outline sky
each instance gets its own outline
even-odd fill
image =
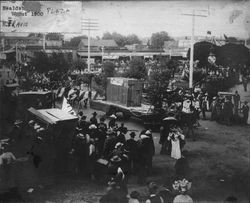
[[[196,15],[203,15],[207,17],[195,17],[195,36],[206,36],[207,31],[211,31],[212,36],[221,37],[225,35],[241,38],[250,38],[250,1],[197,1],[199,0],[189,1],[185,0],[179,1],[174,0],[172,1],[82,1],[82,11],[79,16],[79,12],[72,12],[72,16],[78,23],[80,18],[85,19],[96,19],[99,25],[99,30],[91,32],[91,37],[102,36],[104,32],[117,32],[124,35],[135,34],[142,38],[149,38],[154,32],[167,31],[172,37],[185,36],[190,36],[192,32],[192,17],[183,14],[192,14],[193,9]],[[66,34],[65,38],[76,36],[72,34]],[[87,31],[82,30],[82,33],[76,34],[78,35],[82,34],[87,35]],[[72,24],[68,24],[69,29],[72,28]],[[67,1],[63,3],[67,6]],[[40,24],[35,21],[37,26]],[[64,21],[65,25],[68,21]],[[53,21],[48,25],[53,24]]]
[[[233,36],[243,38],[247,38],[250,32],[249,25],[244,23],[249,18],[248,14],[250,14],[250,2],[244,1],[185,1],[105,1],[88,1],[83,3],[83,18],[90,18],[97,19],[99,24],[99,31],[93,31],[92,35],[102,36],[105,31],[116,32],[126,35],[134,33],[141,37],[150,37],[153,32],[166,31],[173,37],[180,36],[190,36],[192,31],[192,17],[184,15],[182,14],[191,14],[193,9],[195,10],[195,14],[208,16],[206,17],[195,17],[195,35],[199,35],[203,36],[207,34],[207,31],[211,31],[213,36],[221,37],[224,33],[228,36]]]

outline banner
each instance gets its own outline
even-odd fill
[[[110,83],[114,85],[121,86],[123,86],[123,82],[124,82],[123,78],[110,78]]]
[[[61,33],[81,33],[81,22],[82,2],[78,1],[2,1],[0,4],[1,29],[0,31],[4,32],[8,32],[25,33],[25,32],[44,33],[54,32]]]

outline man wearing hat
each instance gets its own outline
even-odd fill
[[[126,139],[125,147],[128,152],[129,150],[129,160],[130,174],[136,172],[137,160],[137,142],[135,140],[135,136],[136,136],[135,132],[131,132],[130,135],[130,137],[127,141]]]
[[[90,123],[96,125],[97,127],[98,123],[97,118],[96,119],[97,113],[95,112],[91,114],[93,115],[90,119]]]
[[[124,126],[124,123],[121,123],[120,127],[118,128],[118,132],[119,131],[124,134],[126,134],[128,130],[127,127]]]
[[[70,153],[71,154],[75,164],[74,169],[74,173],[78,174],[79,175],[87,175],[86,167],[87,159],[88,161],[89,144],[89,140],[90,140],[89,136],[82,134],[79,130],[75,136],[73,141],[72,144],[72,149]]]
[[[208,110],[207,107],[207,102],[208,102],[206,97],[202,97],[201,108],[202,115],[204,120],[206,120],[206,111]]]
[[[238,115],[238,109],[240,100],[240,96],[238,92],[239,91],[235,91],[235,94],[233,98],[234,100],[234,106],[235,110],[234,108],[235,114],[236,115]]]
[[[243,123],[247,125],[248,124],[247,121],[248,123],[249,111],[249,106],[247,105],[248,103],[249,102],[245,101],[243,107],[242,105],[243,119]]]
[[[121,143],[125,144],[126,140],[125,135],[123,132],[118,130],[117,133],[117,142],[121,142]]]
[[[101,116],[100,121],[98,125],[98,129],[102,129],[105,133],[107,130],[107,124],[105,123],[105,119],[106,118],[102,117]]]
[[[117,142],[116,135],[116,133],[110,129],[107,132],[107,137],[104,143],[104,145],[103,154],[106,159],[108,159],[110,154],[111,154],[112,150],[114,149]]]
[[[87,117],[83,115],[81,118],[80,126],[79,126],[82,130],[83,133],[86,134],[90,131],[89,130],[90,123],[86,121],[86,119]]]
[[[210,120],[212,121],[217,120],[217,117],[216,113],[216,111],[217,113],[216,108],[218,101],[217,97],[213,97],[213,100],[210,106],[211,112],[211,119]]]

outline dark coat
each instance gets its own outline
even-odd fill
[[[116,137],[112,136],[108,136],[110,137],[107,137],[104,143],[104,147],[103,152],[104,157],[108,158],[110,154],[113,150],[117,142],[117,141]]]
[[[125,136],[121,131],[119,135],[117,135],[117,142],[121,142],[121,143],[125,144],[126,140]]]
[[[125,144],[125,148],[129,151],[129,154],[131,158],[135,158],[137,154],[137,142],[133,139],[128,139]]]
[[[116,120],[115,119],[111,119],[108,124],[109,129],[110,127],[114,127],[116,123]]]
[[[98,122],[95,116],[92,116],[90,119],[90,123],[95,125],[98,126]]]

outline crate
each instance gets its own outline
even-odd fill
[[[122,105],[129,107],[132,107],[141,106],[142,94],[142,84],[140,80],[129,78],[115,77],[111,77],[113,78],[108,78],[108,82],[106,92],[107,97],[107,101],[113,102]]]

